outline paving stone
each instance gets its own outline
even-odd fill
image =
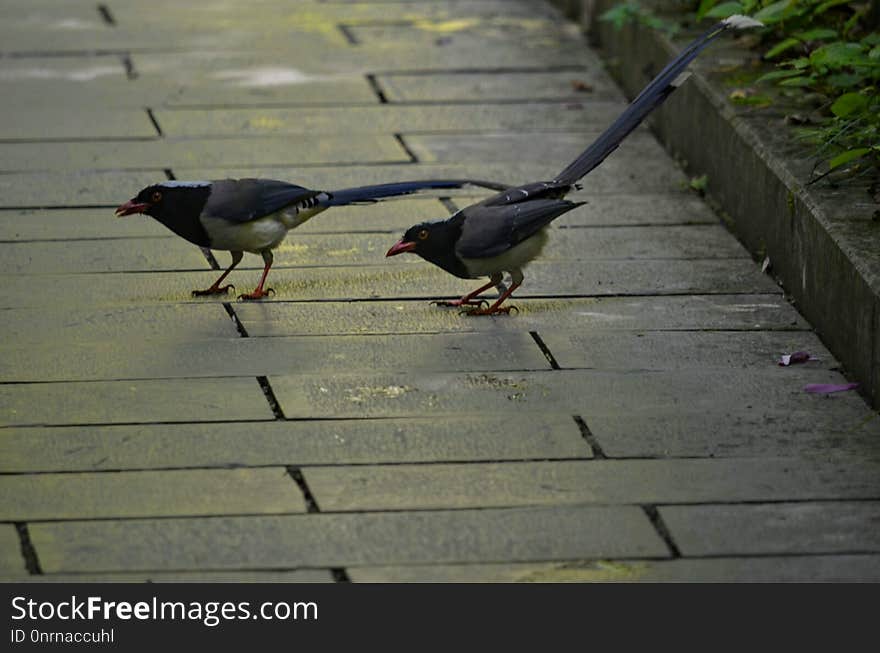
[[[606,228],[550,229],[550,239],[542,254],[547,260],[610,259],[678,259],[743,258],[747,255],[720,225],[664,226],[650,226]],[[568,226],[568,221],[563,218],[553,224],[559,227]],[[580,213],[580,208],[571,213]]]
[[[341,464],[589,458],[592,454],[574,421],[567,415],[500,415],[483,419],[450,417],[443,419],[371,420],[332,420],[212,423],[203,424],[37,427],[0,429],[0,472],[75,471],[285,465],[299,466]]]
[[[644,192],[600,195],[595,192],[594,181],[592,174],[586,189],[582,192],[569,195],[571,199],[587,203],[555,223],[560,228],[573,227],[621,226],[625,225],[718,224],[718,219],[705,203],[687,192],[673,190],[664,194]]]
[[[207,53],[203,50],[177,53],[174,57],[162,52],[134,53],[131,60],[139,76],[132,85],[136,92],[149,94],[153,107],[238,107],[270,105],[309,107],[320,106],[337,108],[343,105],[360,105],[379,104],[379,99],[364,74],[342,70],[317,72],[303,70],[302,43],[299,52],[289,57],[280,57],[277,50],[266,51],[258,50],[236,53],[231,51]],[[334,39],[342,35],[333,25]]]
[[[747,458],[714,460],[609,460],[473,464],[410,465],[307,468],[303,474],[322,512],[522,506],[529,505],[695,503],[718,501],[747,501],[872,498],[880,496],[880,462],[860,464],[854,459],[832,461],[788,458],[766,459]]]
[[[688,295],[682,296],[609,297],[570,299],[516,299],[520,311],[513,320],[465,320],[456,311],[440,310],[424,301],[318,302],[275,301],[261,304],[236,304],[235,311],[251,337],[298,335],[396,333],[543,331],[549,328],[587,333],[601,331],[704,330],[804,331],[810,327],[780,295]]]
[[[756,554],[866,553],[880,551],[880,501],[840,502],[686,506],[664,506],[660,508],[660,514],[670,531],[673,538],[685,556]]]
[[[863,400],[856,393],[842,393],[835,396],[815,396],[802,391],[806,383],[840,383],[845,380],[837,373],[821,370],[792,370],[777,368],[764,371],[731,370],[722,377],[711,371],[650,372],[641,370],[606,372],[581,370],[573,371],[450,374],[436,373],[289,375],[269,377],[276,396],[287,418],[366,417],[422,417],[452,414],[508,414],[541,412],[589,415],[596,413],[653,412],[681,407],[723,414],[734,408],[771,404],[779,411],[815,410],[820,404],[823,410],[836,411],[841,420],[865,419],[869,416]],[[637,409],[633,404],[633,397],[638,397]]]
[[[268,571],[221,571],[187,572],[183,571],[173,572],[140,572],[105,574],[50,574],[27,578],[29,582],[58,583],[106,583],[110,582],[131,583],[137,582],[158,583],[326,583],[335,582],[330,570],[312,569],[300,569],[289,571],[272,570]]]
[[[337,25],[324,26],[327,36],[298,34],[295,41],[287,33],[273,42],[268,60],[274,65],[291,66],[297,71],[311,75],[411,73],[459,72],[465,70],[475,72],[514,70],[556,70],[560,68],[596,67],[600,65],[597,55],[583,47],[582,42],[570,40],[559,43],[535,43],[527,52],[516,43],[497,41],[490,49],[471,44],[461,44],[456,47],[429,47],[405,42],[389,43],[388,47],[338,46],[338,40],[345,37]],[[253,39],[244,31],[227,38],[227,34],[202,34],[193,48],[194,54],[203,58],[220,57],[252,57],[255,51]],[[170,68],[186,54],[178,52],[179,44],[149,43],[131,30],[119,30],[118,38],[128,37],[133,40],[123,49],[132,53],[136,68],[144,68],[143,58],[147,54],[150,61]],[[526,2],[530,11],[536,6],[534,2]],[[115,43],[107,42],[109,49]],[[429,3],[420,3],[424,8]]]
[[[59,47],[59,42],[78,45],[81,49],[84,43],[98,43],[112,31],[102,20],[92,4],[76,0],[59,6],[55,3],[38,1],[33,3],[12,2],[4,4],[0,22],[0,40],[5,51],[13,51],[20,47],[29,47],[34,49],[45,50]]]
[[[15,528],[12,524],[0,524],[0,578],[6,578],[13,579],[25,577],[28,575],[21,550],[21,546],[18,534]]]
[[[748,368],[777,365],[781,355],[798,351],[807,351],[819,359],[804,364],[821,368],[836,368],[836,362],[815,334],[804,332],[724,332],[633,332],[626,334],[555,330],[551,325],[540,331],[541,338],[562,368],[616,369],[637,367],[644,370],[657,369],[707,369]]]
[[[236,514],[271,514],[306,511],[305,500],[296,484],[283,466],[257,469],[154,471],[24,475],[0,476],[0,519],[12,521],[34,521],[56,519],[89,519]]]
[[[31,526],[30,533],[45,573],[110,572],[125,570],[273,569],[295,567],[343,567],[359,565],[548,560],[588,557],[665,557],[669,553],[641,509],[632,507],[579,506],[567,507],[326,515],[320,514],[277,516],[38,523]]]
[[[338,25],[342,23],[357,25],[365,21],[372,23],[388,21],[388,10],[380,4],[337,6],[308,3],[285,7],[277,3],[250,5],[246,8],[224,5],[209,12],[197,7],[190,9],[175,5],[165,10],[175,17],[173,22],[168,21],[161,10],[148,11],[135,4],[118,4],[114,15],[122,29],[131,26],[143,26],[141,31],[152,32],[166,31],[172,33],[160,35],[159,42],[178,42],[186,38],[203,48],[210,46],[220,50],[225,42],[230,49],[243,48],[254,49],[254,43],[268,43],[280,48],[287,44],[312,54],[346,48],[350,44]],[[490,34],[501,28],[524,30],[528,34],[535,34],[539,30],[551,37],[561,31],[555,14],[542,10],[527,12],[522,6],[509,9],[497,2],[493,5],[465,3],[453,7],[458,15],[464,14],[467,28]],[[412,22],[405,30],[420,35],[461,33],[461,19],[454,20],[447,2],[435,9],[414,6],[415,11],[396,11],[391,24],[399,26],[400,21]],[[265,19],[266,14],[272,16],[271,22]],[[412,39],[398,43],[413,43]]]
[[[156,137],[156,131],[143,108],[137,108],[110,110],[98,110],[94,107],[88,113],[71,111],[66,104],[55,107],[30,108],[26,111],[12,111],[4,113],[4,120],[0,125],[0,139],[6,142],[13,141],[31,141],[41,139],[147,139]],[[84,147],[88,140],[77,143],[77,149]],[[7,150],[3,154],[4,158],[11,156]],[[9,168],[3,167],[7,170],[18,170],[14,167]],[[71,148],[67,143],[68,155]],[[59,153],[58,158],[66,158]]]
[[[880,555],[820,555],[813,556],[656,560],[591,560],[545,563],[446,565],[422,565],[391,567],[351,567],[346,570],[354,582],[379,583],[386,582],[452,582],[456,583],[483,582],[756,582],[860,582],[880,580]]]
[[[513,299],[550,295],[577,296],[639,295],[705,293],[737,294],[758,293],[778,294],[778,288],[748,260],[700,261],[656,260],[624,261],[535,262],[526,269],[526,282]],[[275,298],[283,300],[352,300],[404,298],[429,300],[460,297],[482,282],[460,280],[425,262],[409,256],[411,264],[324,268],[273,268],[267,285],[276,290]],[[49,274],[29,277],[7,276],[0,290],[0,308],[38,307],[48,304],[60,307],[154,303],[193,301],[191,290],[210,286],[218,276],[217,271],[203,272],[172,272],[81,274],[74,276]],[[248,263],[237,270],[228,279],[242,292],[257,285],[259,275]],[[201,303],[225,301],[229,298],[204,298]],[[221,265],[229,265],[227,255],[218,256]],[[451,309],[435,306],[439,312]],[[501,316],[493,319],[507,319],[511,316]]]
[[[355,369],[369,369],[377,372],[404,369],[419,371],[442,371],[465,370],[481,371],[539,369],[550,369],[549,362],[528,333],[507,333],[473,338],[463,334],[265,338],[257,339],[234,337],[225,340],[215,339],[201,341],[172,339],[139,342],[137,349],[127,340],[106,342],[41,344],[24,349],[14,346],[0,348],[0,379],[7,382],[67,381],[214,377],[228,375],[231,369],[239,376],[265,376],[270,374],[346,372]]]
[[[394,12],[393,21],[424,21],[424,30],[453,30],[457,27],[451,19],[462,16],[469,21],[466,26],[473,26],[471,21],[492,21],[499,18],[558,20],[558,12],[548,3],[514,2],[507,0],[444,0],[440,2],[428,2],[417,0],[370,0],[350,2],[301,2],[294,6],[278,4],[277,0],[254,0],[245,6],[235,2],[217,2],[209,14],[197,5],[180,5],[171,0],[157,0],[148,7],[135,3],[120,4],[113,12],[120,23],[144,21],[162,25],[167,23],[161,20],[162,11],[173,12],[180,25],[189,28],[200,25],[207,29],[216,29],[232,21],[261,22],[266,11],[274,12],[278,20],[278,26],[286,30],[293,28],[314,28],[323,24],[350,20],[353,24],[389,21],[389,10]]]
[[[147,380],[116,382],[52,383],[9,385],[0,386],[0,425],[78,424],[189,421],[221,421],[233,419],[272,419],[273,415],[256,380],[252,378],[224,378],[219,379]]]
[[[305,135],[295,138],[277,138],[268,139],[236,138],[208,140],[93,141],[79,142],[74,150],[68,143],[50,142],[0,143],[0,158],[3,170],[16,172],[89,169],[94,170],[188,167],[214,165],[219,159],[231,165],[277,165],[334,163],[401,162],[409,159],[393,136],[365,135],[356,138],[322,137]],[[140,188],[131,188],[129,198]]]
[[[129,78],[124,54],[111,54],[53,57],[7,57],[0,59],[0,92],[4,98],[4,105],[12,115],[27,113],[36,116],[53,113],[60,120],[81,120],[83,129],[105,137],[97,130],[102,128],[99,123],[86,123],[84,119],[96,112],[105,115],[123,109],[137,113],[144,122],[137,127],[143,137],[155,137],[156,133],[144,108],[155,103],[146,94],[136,92],[136,87]],[[79,132],[61,133],[68,138],[79,138]],[[43,126],[39,133],[58,128],[50,124]],[[135,133],[123,132],[116,137],[135,137]],[[29,120],[27,116],[17,115],[16,120]],[[39,122],[31,121],[33,125],[39,129]]]
[[[172,236],[171,232],[154,220],[144,216],[130,216],[126,219],[114,219],[113,208],[71,208],[47,210],[29,209],[0,211],[0,241],[26,241],[49,240],[69,241],[79,239],[127,238]],[[124,200],[124,190],[120,187],[118,195],[120,205]],[[130,187],[130,197],[138,190]]]
[[[7,208],[29,207],[33,208],[87,206],[104,206],[110,209],[111,216],[114,208],[131,197],[142,188],[164,178],[164,174],[159,170],[152,172],[65,172],[10,174],[0,174],[0,207]]]
[[[164,53],[146,53],[129,55],[125,61],[122,54],[77,57],[7,58],[0,61],[0,88],[8,105],[29,110],[39,109],[40,105],[64,107],[73,117],[87,115],[96,108],[136,110],[144,121],[144,136],[155,136],[156,132],[147,117],[144,107],[181,106],[254,106],[265,105],[302,106],[326,106],[378,104],[379,99],[363,74],[341,72],[310,75],[292,66],[292,60],[285,65],[279,61],[277,52],[224,53],[186,52]],[[123,132],[118,137],[135,135]]]
[[[477,102],[497,100],[522,100],[537,101],[551,99],[563,99],[577,102],[592,103],[599,99],[620,99],[620,92],[609,79],[605,72],[597,68],[567,70],[563,72],[550,72],[540,71],[417,75],[397,74],[380,76],[378,81],[387,99],[395,102],[456,101]]]
[[[209,266],[202,252],[196,247],[181,239],[164,237],[132,239],[114,239],[11,243],[4,245],[4,257],[0,263],[0,274],[29,274],[140,271],[187,269],[205,269]]]
[[[556,134],[540,134],[461,136],[460,135],[409,135],[406,140],[410,149],[420,161],[438,163],[493,161],[517,161],[522,159],[522,153],[527,152],[547,165],[547,169],[539,178],[552,177],[577,157],[593,139],[577,140],[568,135]],[[645,149],[640,148],[636,136],[625,146],[633,149],[629,158],[618,153],[613,154],[598,168],[591,172],[585,183],[589,189],[598,187],[615,194],[648,192],[653,193],[669,192],[686,186],[687,181],[682,172],[668,163],[659,152],[653,152],[657,144],[645,139]],[[573,195],[568,199],[578,199]]]
[[[176,340],[182,342],[216,338],[229,339],[238,335],[235,325],[220,303],[194,303],[182,304],[166,303],[157,305],[96,308],[84,306],[73,310],[48,306],[29,309],[14,309],[3,312],[6,343],[16,343],[23,346],[44,345],[48,343],[77,343],[139,342],[161,339],[167,342]]]
[[[581,105],[565,105],[557,102],[531,103],[523,105],[460,105],[448,106],[426,105],[410,106],[378,104],[374,106],[347,107],[224,109],[216,108],[209,111],[177,109],[156,110],[155,115],[164,132],[170,136],[267,135],[306,135],[377,134],[427,132],[469,132],[476,136],[485,131],[520,130],[568,130],[577,134],[566,138],[584,141],[605,129],[626,107],[622,102],[596,101]],[[646,130],[639,130],[638,135],[646,134]]]
[[[717,412],[701,412],[688,409],[645,411],[628,414],[589,414],[582,416],[605,454],[611,457],[695,457],[818,455],[847,452],[875,459],[880,455],[880,419],[867,408],[844,416],[833,410],[804,410],[786,411],[772,405],[761,407],[756,404],[747,409],[743,406],[728,406]]]
[[[562,39],[574,40],[580,36],[575,28],[567,32],[560,29],[560,22],[532,18],[524,19],[498,16],[485,21],[465,18],[452,21],[418,21],[411,25],[392,24],[382,25],[353,25],[348,28],[349,32],[357,42],[367,46],[386,47],[398,45],[444,48],[487,46],[492,47],[497,43],[519,43],[521,48],[528,49],[533,46],[557,43]]]

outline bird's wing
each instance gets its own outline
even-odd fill
[[[582,204],[565,200],[547,199],[539,199],[531,201],[499,206],[488,206],[474,205],[463,210],[462,232],[456,244],[455,249],[458,256],[464,258],[487,258],[497,256],[529,238],[558,217]]]
[[[212,182],[212,190],[203,210],[203,215],[241,223],[252,221],[280,211],[286,207],[315,198],[322,191],[316,191],[282,181],[259,179],[227,179]]]

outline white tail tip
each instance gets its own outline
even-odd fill
[[[745,29],[765,26],[762,22],[747,16],[741,15],[732,15],[722,21],[723,24],[734,29]]]

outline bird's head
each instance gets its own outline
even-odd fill
[[[429,261],[435,262],[453,254],[455,242],[461,230],[460,225],[456,222],[448,220],[421,222],[409,228],[401,239],[387,251],[386,258],[407,252],[412,252]]]
[[[178,182],[170,181],[148,186],[143,189],[132,199],[118,207],[115,211],[117,217],[121,217],[136,214],[145,214],[161,220],[164,214],[172,213],[175,207],[179,208],[201,199],[202,205],[210,192],[210,182]]]

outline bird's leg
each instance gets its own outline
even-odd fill
[[[455,307],[466,306],[474,306],[479,307],[485,304],[488,306],[488,301],[484,300],[476,300],[475,298],[484,291],[502,282],[502,275],[492,275],[488,283],[465,295],[457,300],[447,300],[443,301],[439,300],[430,303],[440,306],[451,306]]]
[[[510,287],[504,290],[495,303],[486,308],[477,308],[465,311],[467,315],[475,316],[480,315],[491,315],[501,313],[509,314],[511,310],[519,310],[514,306],[509,306],[501,307],[501,304],[522,284],[524,277],[520,270],[513,270],[511,273],[511,283]]]
[[[220,284],[238,264],[242,260],[243,252],[239,251],[231,251],[232,263],[225,271],[215,282],[212,286],[204,290],[192,290],[192,296],[203,296],[219,294],[226,294],[229,289],[235,287],[231,285],[220,286]]]
[[[273,261],[273,255],[271,250],[266,250],[261,253],[265,263],[263,272],[258,286],[252,293],[239,295],[238,299],[249,300],[254,300],[266,297],[275,292],[272,288],[263,289],[264,284]]]

